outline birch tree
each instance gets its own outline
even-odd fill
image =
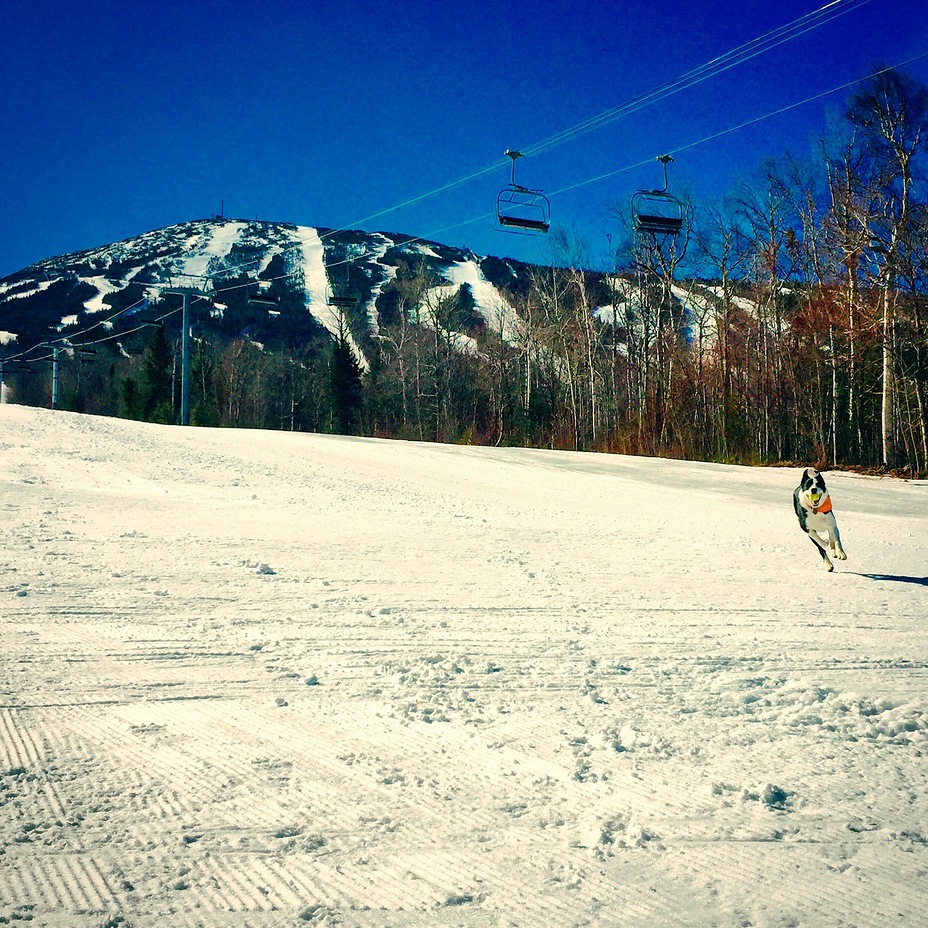
[[[883,194],[883,208],[871,219],[872,255],[878,266],[881,290],[882,346],[882,389],[881,422],[882,457],[884,466],[893,467],[896,461],[896,377],[895,318],[900,265],[913,210],[913,168],[928,129],[928,87],[899,72],[887,69],[879,73],[852,96],[846,115],[851,125],[859,130],[861,142],[871,156],[874,174]]]

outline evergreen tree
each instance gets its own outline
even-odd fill
[[[137,380],[131,376],[126,378],[120,383],[119,414],[122,418],[141,419],[142,415],[141,397]]]
[[[332,348],[330,371],[330,382],[332,402],[332,422],[334,431],[340,434],[353,434],[357,427],[363,399],[362,372],[348,339],[343,322]]]
[[[191,418],[192,424],[200,426],[218,426],[220,421],[215,376],[216,363],[212,348],[203,340],[198,338],[191,360],[192,401]]]
[[[142,380],[140,386],[140,407],[145,420],[165,423],[174,422],[173,397],[173,352],[162,327],[158,327],[149,345],[143,360]]]

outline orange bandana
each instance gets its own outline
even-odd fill
[[[823,503],[819,506],[813,508],[813,514],[827,513],[832,511],[832,503],[830,497],[831,496],[827,496]]]

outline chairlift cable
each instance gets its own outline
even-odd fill
[[[928,51],[875,71],[751,119],[695,140],[669,148],[669,152],[678,153],[697,147],[821,99],[888,72],[905,67],[928,57]],[[651,157],[602,174],[567,185],[552,191],[548,196],[555,197],[644,167],[654,163]],[[407,240],[403,244],[411,244],[432,239],[444,233],[478,222],[493,218],[495,213],[487,212]],[[40,343],[21,352],[2,358],[4,363],[17,360],[42,347],[44,343]],[[145,300],[141,300],[131,306],[83,331],[88,331],[127,312]],[[31,359],[27,363],[35,363],[51,359],[50,355]],[[236,285],[228,288],[218,288],[216,292],[222,292],[246,285]],[[171,310],[161,318],[176,314],[180,310]],[[130,334],[145,327],[141,326],[120,335]],[[78,337],[81,332],[60,339]],[[291,275],[283,275],[272,280],[284,279]]]
[[[927,51],[897,64],[880,69],[863,77],[855,79],[756,117],[698,139],[668,148],[668,152],[676,154],[716,140],[725,136],[757,124],[854,86],[862,82],[899,68],[905,67],[928,56]],[[553,197],[653,164],[653,158],[646,159],[560,188],[549,194]]]
[[[896,69],[901,68],[928,57],[928,51],[893,65],[878,70],[766,113],[762,115],[698,139],[668,148],[668,153],[683,152],[762,122],[854,86],[872,78]],[[614,170],[561,187],[549,193],[550,197],[558,196],[653,164],[653,157],[649,157]],[[485,212],[478,215],[406,240],[403,245],[432,240],[445,233],[479,222],[495,218],[495,212]],[[346,262],[338,262],[332,265],[325,265],[325,269]],[[222,288],[222,292],[234,288]],[[283,275],[280,279],[285,279],[288,275]]]
[[[523,148],[521,154],[535,154],[629,114],[758,56],[864,5],[871,0],[832,0],[820,8],[709,61],[669,82],[618,107],[613,108],[537,143]],[[869,78],[922,59],[928,55],[923,53],[897,65],[880,70],[740,124],[669,150],[680,152],[714,140],[852,86]],[[494,163],[347,225],[320,235],[320,240],[350,230],[371,220],[406,207],[498,170],[504,162]],[[549,196],[557,196],[650,164],[650,159],[556,189]],[[403,244],[409,244],[492,217],[492,212],[450,225],[439,231],[409,239]],[[6,357],[3,361],[11,361],[24,357],[42,345],[38,344],[17,354]],[[82,331],[88,331],[129,311],[137,303]],[[223,269],[230,272],[254,266],[258,260]],[[277,254],[285,255],[302,247],[295,243]],[[222,293],[235,287],[216,289]],[[273,280],[285,279],[291,275],[287,274]],[[155,289],[159,284],[147,284]]]
[[[597,115],[524,149],[525,154],[535,154],[602,126],[691,87],[754,58],[864,5],[871,0],[834,0],[821,8],[738,47],[687,72],[675,79],[644,93],[633,99]],[[826,11],[839,6],[848,6],[822,15]],[[817,17],[818,21],[806,22]]]
[[[535,154],[629,114],[731,68],[808,32],[864,5],[871,0],[832,0],[821,7],[717,57],[685,73],[678,78],[621,105],[604,112],[522,150],[522,154]],[[399,210],[483,176],[499,169],[501,162],[497,161],[492,164],[428,191],[321,235],[320,240],[362,226],[371,220]],[[256,265],[256,260],[227,269],[232,271]],[[302,246],[295,244],[279,253],[285,254]]]
[[[830,0],[822,6],[731,50],[685,73],[676,79],[539,142],[521,149],[523,155],[535,154],[630,114],[747,61],[825,24],[870,2],[870,0]],[[323,240],[332,236],[364,225],[372,220],[412,205],[499,170],[506,161],[494,163],[437,187],[321,235]],[[255,261],[231,269],[253,266]],[[301,247],[296,244],[282,253]]]
[[[762,122],[854,86],[864,81],[896,69],[905,67],[928,56],[928,51],[893,65],[881,69],[764,114],[696,140],[683,143],[667,149],[669,153],[683,152]],[[654,161],[654,157],[649,157],[611,171],[567,185],[550,192],[549,196],[554,197],[633,171],[652,165]],[[488,212],[427,233],[420,237],[408,240],[412,242],[428,240],[447,232],[478,222],[493,218],[496,213]]]
[[[135,303],[116,312],[107,318],[96,322],[92,325],[78,332],[61,337],[69,339],[79,337],[89,332],[118,318],[143,303],[148,298],[143,298]],[[41,346],[41,343],[16,355],[12,355],[3,359],[4,361],[13,360],[24,356],[36,348]],[[53,342],[59,339],[52,339]]]

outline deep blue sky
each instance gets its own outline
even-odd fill
[[[666,0],[619,0],[615,2],[500,0],[456,3],[329,0],[70,2],[39,2],[8,7],[4,17],[5,48],[0,60],[0,204],[0,277],[46,257],[116,241],[148,230],[217,213],[224,200],[226,216],[402,232],[532,261],[545,256],[539,239],[502,233],[491,218],[497,190],[508,181],[507,148],[529,148],[823,6],[823,0]],[[518,162],[517,179],[551,193],[650,158],[867,74],[875,63],[893,64],[928,51],[928,11],[923,0],[872,0],[835,20],[686,91]],[[670,180],[700,201],[731,187],[766,155],[805,154],[848,95],[846,91],[679,154]],[[636,188],[661,182],[657,162],[552,197],[553,219],[585,239],[593,261],[603,261],[615,223],[609,207],[626,203]],[[366,222],[359,221],[494,164],[494,172]],[[928,57],[907,68],[928,84]]]

